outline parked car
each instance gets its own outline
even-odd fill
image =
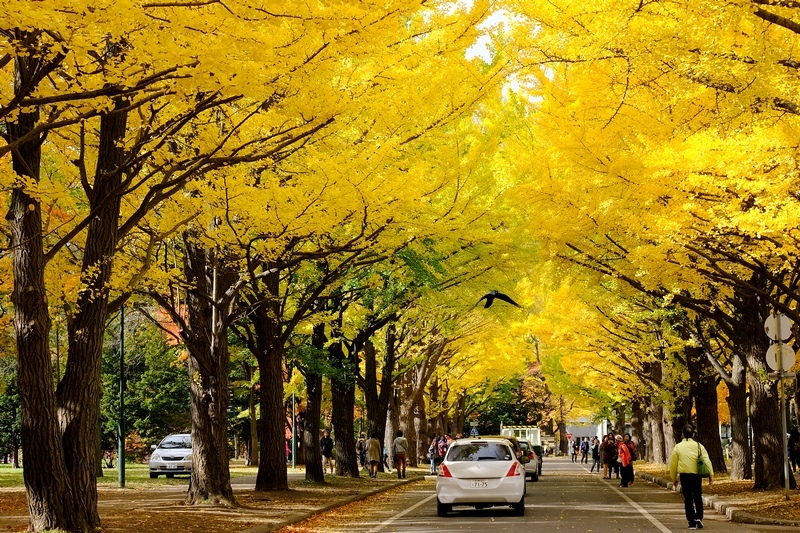
[[[530,480],[534,482],[538,481],[540,472],[540,459],[530,442],[526,439],[517,439],[522,450],[522,453],[529,458],[529,462],[524,464],[526,475]]]
[[[518,459],[512,444],[507,438],[473,438],[459,439],[452,442],[440,467],[436,482],[437,512],[438,516],[445,516],[452,511],[454,505],[472,506],[478,509],[495,506],[511,506],[518,517],[525,514],[525,480],[524,459]]]
[[[172,478],[176,474],[186,474],[191,473],[192,467],[192,443],[190,434],[171,434],[166,437],[157,445],[152,445],[153,452],[149,462],[150,478],[156,478],[163,473],[168,478]]]

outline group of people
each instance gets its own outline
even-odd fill
[[[599,472],[602,466],[604,479],[611,479],[614,474],[620,481],[620,487],[626,487],[633,484],[634,478],[633,463],[638,457],[636,446],[632,440],[630,434],[621,435],[609,434],[603,436],[602,443],[598,437],[589,438],[585,437],[579,440],[569,440],[568,449],[574,463],[588,464],[590,454],[593,461],[589,472]]]
[[[362,432],[356,444],[356,452],[360,467],[369,469],[370,478],[376,478],[379,468],[379,466],[382,462],[389,473],[392,470],[389,460],[389,455],[385,447],[382,447],[376,433],[371,433],[369,439],[366,438],[366,433]],[[402,479],[406,477],[406,470],[409,446],[407,439],[405,438],[402,430],[398,430],[396,436],[391,445],[398,478]]]
[[[444,459],[448,448],[453,440],[449,434],[446,434],[442,436],[431,436],[429,440],[429,445],[426,456],[429,461],[430,468],[429,473],[432,474],[436,474],[436,468]]]

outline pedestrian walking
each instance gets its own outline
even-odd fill
[[[393,442],[393,451],[398,478],[403,480],[406,476],[407,455],[409,446],[407,439],[403,435],[403,431],[398,429],[397,435]]]
[[[617,461],[620,466],[620,487],[627,487],[631,479],[633,470],[632,465],[630,450],[625,443],[622,435],[616,435],[615,438],[617,449]]]
[[[590,472],[594,472],[596,466],[598,474],[601,469],[601,444],[598,438],[594,436],[591,446],[591,451],[593,462]]]
[[[381,445],[377,438],[377,433],[371,433],[369,441],[367,439],[366,447],[367,459],[369,463],[370,478],[377,478],[378,466],[382,460]]]
[[[431,436],[427,453],[427,458],[429,461],[429,466],[430,468],[429,473],[433,475],[436,473],[436,467],[438,454],[437,449],[437,439],[435,435]]]
[[[713,482],[713,469],[707,452],[704,446],[693,439],[694,429],[693,425],[687,424],[682,431],[683,440],[674,447],[670,460],[670,475],[673,482],[680,481],[680,489],[683,495],[685,507],[685,515],[688,522],[688,530],[703,529],[703,519],[704,513],[702,497],[702,478],[698,471],[698,459],[702,459],[709,471],[709,483]]]
[[[577,444],[574,440],[570,439],[568,443],[568,451],[571,457],[573,463],[577,463]]]
[[[589,444],[588,437],[584,437],[580,444],[581,460],[581,464],[588,464]]]
[[[798,464],[800,464],[800,432],[797,427],[793,427],[790,432],[788,443],[788,450],[793,472],[797,473]]]
[[[323,462],[323,474],[328,467],[331,475],[333,473],[333,463],[332,459],[334,444],[332,439],[330,437],[327,429],[322,431],[322,437],[320,440],[319,444]]]
[[[368,464],[366,450],[366,445],[367,441],[365,432],[362,432],[356,444],[356,452],[360,468],[361,469],[368,468]]]
[[[638,458],[638,454],[636,446],[632,439],[631,435],[627,433],[623,435],[623,441],[629,450],[631,459],[630,468],[629,474],[628,485],[633,485],[635,478],[634,463]]]

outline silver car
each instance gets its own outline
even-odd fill
[[[531,460],[524,465],[526,474],[531,480],[535,482],[539,480],[539,474],[541,470],[540,460],[533,447],[527,439],[519,439],[518,440],[523,453]]]
[[[511,506],[518,517],[525,514],[525,472],[523,464],[517,457],[509,441],[502,438],[474,439],[459,439],[452,442],[440,467],[436,482],[437,512],[438,516],[445,516],[452,510],[454,505],[466,505],[479,509],[495,506]]]
[[[192,467],[192,443],[190,434],[171,434],[163,439],[158,445],[152,445],[153,452],[149,462],[150,478],[156,478],[163,473],[168,478],[172,478],[176,474],[186,474],[191,473]]]

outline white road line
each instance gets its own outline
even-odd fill
[[[390,525],[395,521],[401,518],[407,514],[412,511],[436,497],[435,493],[419,502],[407,509],[391,517],[369,531],[368,533],[376,533],[380,531],[386,527]]]
[[[600,480],[613,490],[638,511],[663,533],[673,533],[670,529],[665,526],[642,507],[623,492],[606,480]]]

